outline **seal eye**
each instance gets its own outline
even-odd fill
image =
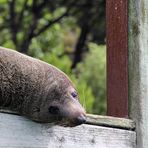
[[[50,106],[48,109],[49,113],[50,113],[54,115],[58,115],[59,113],[59,108],[55,106]]]
[[[73,98],[76,98],[77,97],[77,93],[76,92],[72,92],[71,94]]]

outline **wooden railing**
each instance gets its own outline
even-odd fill
[[[106,117],[94,115],[87,115],[87,120],[86,124],[72,128],[68,127],[57,126],[52,124],[43,124],[33,122],[30,120],[16,114],[2,110],[0,114],[0,134],[1,132],[0,140],[0,147],[11,148],[38,148],[82,148],[80,147],[87,148],[136,148],[136,134],[133,130],[135,129],[135,125],[133,121],[128,119],[124,119],[111,117]]]

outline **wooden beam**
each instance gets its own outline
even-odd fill
[[[96,115],[90,114],[86,114],[86,124],[95,125],[107,127],[116,128],[130,130],[135,130],[135,122],[129,119],[121,118],[106,116]],[[0,113],[10,114],[15,115],[22,116],[17,112],[16,112],[4,109],[0,109]]]
[[[148,1],[146,0],[129,0],[129,41],[128,45],[129,51],[128,56],[129,54],[129,96],[130,104],[129,108],[130,114],[130,118],[134,120],[136,123],[137,143],[137,148],[148,148]]]
[[[1,132],[0,141],[0,147],[10,148],[18,148],[23,147],[28,148],[26,147],[33,148],[47,148],[51,147],[56,148],[81,148],[79,147],[88,148],[119,148],[117,147],[124,148],[135,148],[136,146],[136,135],[135,131],[131,131],[117,128],[111,128],[101,126],[87,125],[86,124],[72,128],[68,127],[55,126],[50,124],[41,124],[33,122],[32,121],[20,116],[16,115],[8,114],[4,113],[0,113],[0,134]]]
[[[97,115],[87,114],[87,117],[86,124],[95,125],[107,127],[116,128],[128,130],[135,130],[135,128],[136,126],[134,121],[129,119],[121,118],[107,116],[103,116]]]
[[[128,0],[107,0],[106,3],[106,12],[107,32],[107,106],[108,104],[107,111],[107,115],[119,117],[128,117],[128,55],[127,57],[128,51],[128,29],[127,8],[127,4]]]

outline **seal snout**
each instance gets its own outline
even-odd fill
[[[82,115],[81,115],[77,117],[76,120],[76,124],[78,125],[82,124],[86,122],[86,116]]]

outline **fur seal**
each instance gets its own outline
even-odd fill
[[[0,47],[0,108],[6,109],[17,112],[22,115],[26,116],[34,121],[45,123],[58,121],[65,122],[65,125],[70,126],[75,126],[84,123],[86,120],[85,111],[79,102],[78,95],[70,79],[61,71],[57,68],[51,65],[39,60],[20,53],[11,49],[3,48],[5,47]]]

